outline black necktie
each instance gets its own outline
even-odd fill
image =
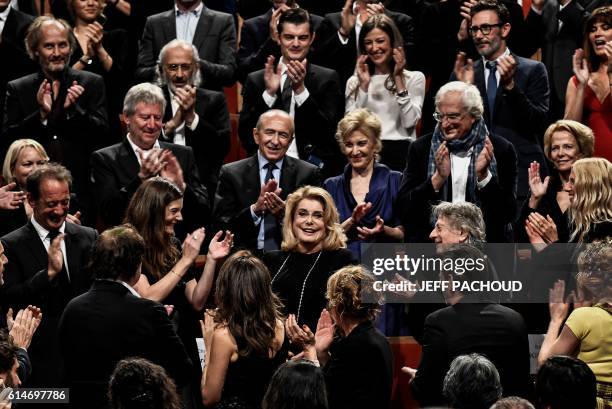
[[[266,212],[264,219],[264,250],[267,251],[278,250],[280,246],[280,230],[275,216],[269,212]],[[274,179],[273,170],[279,169],[275,164],[270,162],[263,166],[267,169],[266,175],[264,180],[264,184],[267,184],[269,180]]]
[[[489,116],[491,124],[493,123],[494,112],[495,102],[497,91],[496,67],[497,63],[494,61],[487,61],[485,65],[489,70],[489,74],[487,82],[487,97],[489,109]]]
[[[290,112],[291,103],[292,99],[292,93],[291,80],[286,72],[286,78],[283,84],[281,95],[281,100],[282,110],[288,113]]]

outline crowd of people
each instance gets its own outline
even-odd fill
[[[532,0],[521,5],[513,0],[380,1],[208,0],[0,0],[0,56],[5,63],[0,78],[0,161],[0,408],[30,406],[8,397],[20,388],[69,388],[70,408],[97,408],[340,409],[392,407],[392,390],[408,389],[421,406],[444,405],[457,409],[496,408],[612,408],[612,5],[609,0]],[[455,284],[425,304],[420,294],[396,291],[394,304],[374,287],[376,277],[364,265],[375,242],[404,246],[435,242],[436,257],[447,260],[485,259],[486,244],[506,243],[512,262],[501,264],[494,253],[481,271],[466,273],[440,272],[439,279]],[[549,305],[503,303],[464,289],[508,272],[549,289]],[[422,348],[418,366],[398,368],[388,336],[412,335]],[[545,333],[534,373],[531,369],[528,333]],[[238,140],[246,157],[230,162],[225,158]],[[571,268],[547,276],[551,259]],[[241,89],[239,113],[227,96]]]

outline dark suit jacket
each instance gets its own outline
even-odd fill
[[[216,91],[197,89],[196,94],[195,111],[199,117],[198,125],[193,131],[185,126],[185,137],[186,145],[192,147],[201,179],[208,191],[212,195],[216,187],[219,171],[230,146],[230,122],[228,109],[224,94]],[[167,102],[164,117],[164,123],[173,117],[170,96],[166,86],[163,90]],[[173,142],[173,135],[165,135],[167,142]]]
[[[47,275],[48,257],[47,252],[31,221],[22,227],[1,238],[8,260],[4,274],[5,284],[2,290],[2,304],[4,308],[12,307],[16,311],[31,304],[42,309],[43,319],[32,341],[29,351],[33,366],[32,378],[29,386],[57,386],[60,372],[59,352],[56,338],[58,321],[67,303],[74,297],[86,291],[92,281],[85,270],[89,260],[90,251],[98,235],[95,230],[66,222],[65,234],[66,255],[70,280],[69,285],[58,277],[50,281]]]
[[[340,152],[334,137],[337,124],[343,115],[344,99],[337,74],[332,70],[309,63],[304,83],[310,94],[307,100],[300,106],[295,106],[295,135],[300,158],[306,161],[311,153],[324,161],[325,165],[323,172],[327,175],[331,176],[341,173],[345,161]],[[243,91],[243,106],[239,121],[239,135],[243,146],[249,153],[253,153],[257,150],[252,131],[255,127],[260,115],[270,109],[261,95],[265,92],[264,69],[248,74]],[[272,108],[282,109],[280,86],[276,101]]]
[[[238,62],[238,79],[243,85],[248,74],[263,68],[269,55],[275,56],[277,61],[280,57],[280,46],[270,38],[269,25],[272,12],[272,7],[267,12],[261,15],[245,20],[242,25],[240,37],[240,43],[237,56]],[[310,13],[312,19],[313,29],[315,33],[324,18]]]
[[[163,305],[131,294],[121,283],[110,281],[96,280],[89,291],[70,302],[61,318],[59,329],[59,340],[65,368],[64,382],[70,389],[70,400],[73,407],[78,408],[84,407],[99,408],[107,401],[106,393],[110,376],[119,360],[130,357],[143,357],[163,367],[179,386],[185,385],[191,372],[191,362],[182,343],[176,333]]]
[[[236,63],[235,59],[236,47],[236,32],[232,16],[228,14],[211,10],[204,6],[193,39],[193,45],[197,48],[201,61],[200,65],[203,81],[202,88],[221,90],[222,86],[231,86],[235,80]],[[175,10],[173,9],[168,11],[148,17],[140,44],[136,74],[136,78],[141,81],[152,81],[155,76],[156,62],[162,47],[172,40],[177,38]]]
[[[341,24],[340,12],[327,14],[324,18],[320,26],[313,44],[313,62],[320,65],[336,70],[340,77],[343,91],[347,80],[353,75],[358,54],[356,31],[352,30],[346,45],[342,44],[338,36],[338,30]],[[407,64],[407,69],[413,69],[415,52],[414,43],[414,24],[412,18],[404,14],[391,11],[385,9],[385,14],[393,20],[402,35],[404,42],[404,48]]]
[[[75,81],[84,87],[84,92],[72,106],[66,110],[62,110],[60,116],[54,120],[50,114],[47,125],[41,124],[37,99],[37,93],[41,84],[45,78],[41,71],[9,82],[7,86],[5,113],[3,127],[5,143],[9,144],[19,138],[30,138],[38,141],[44,146],[52,161],[60,162],[71,171],[74,180],[73,191],[81,197],[86,190],[89,171],[88,157],[95,150],[107,145],[108,135],[108,127],[105,88],[102,78],[96,74],[67,68],[61,87],[64,91]],[[63,103],[65,92],[60,91],[60,100],[56,103]]]
[[[235,242],[237,246],[252,249],[257,249],[257,239],[259,231],[259,226],[254,224],[250,211],[250,206],[257,201],[261,188],[258,159],[256,154],[254,156],[235,162],[224,165],[221,169],[218,186],[215,196],[213,219],[218,226],[215,230],[229,230],[235,233]],[[306,162],[291,157],[285,156],[282,167],[280,181],[281,197],[284,201],[287,196],[301,186],[309,185],[320,186],[321,182],[318,168]]]
[[[140,166],[133,149],[125,138],[122,142],[97,151],[91,155],[91,159],[93,196],[98,207],[98,215],[105,226],[112,226],[122,223],[130,199],[141,183],[138,173]],[[196,165],[193,150],[189,147],[164,142],[160,142],[160,147],[172,151],[181,166],[186,187],[184,194],[183,215],[184,221],[177,226],[177,236],[181,237],[198,227],[205,226],[208,221],[210,210],[207,189],[202,185]]]
[[[444,199],[441,192],[436,193],[427,174],[432,134],[421,137],[411,144],[407,156],[407,166],[403,174],[400,190],[397,199],[397,209],[402,209],[401,219],[405,229],[407,242],[425,243],[430,242],[429,235],[433,227],[431,220],[431,206]],[[486,228],[487,241],[492,243],[512,241],[506,231],[507,225],[514,220],[516,201],[515,191],[516,185],[516,153],[512,145],[504,139],[493,134],[489,136],[492,143],[497,164],[497,178],[493,177],[483,189],[476,189],[476,194],[480,201]],[[452,174],[447,180],[449,194],[452,198]]]
[[[430,314],[425,321],[424,338],[421,360],[416,376],[411,385],[414,394],[422,406],[446,404],[442,394],[443,379],[453,359],[459,355],[473,353],[483,354],[494,363],[500,375],[504,396],[516,395],[528,398],[530,366],[529,347],[526,327],[520,314],[506,307],[496,304],[475,304],[459,302]]]
[[[487,97],[483,63],[481,58],[474,62],[474,81],[481,94],[485,108],[484,117],[490,131],[510,141],[515,148],[518,159],[518,173],[517,196],[526,197],[529,193],[527,171],[531,162],[536,161],[540,164],[544,177],[548,174],[547,163],[541,148],[542,137],[547,125],[550,91],[545,67],[542,63],[532,60],[513,55],[518,64],[514,78],[515,86],[511,91],[507,91],[500,85],[497,90],[493,119],[491,115]]]

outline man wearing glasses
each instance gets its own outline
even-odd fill
[[[407,157],[407,166],[404,172],[397,201],[397,208],[403,210],[401,216],[408,242],[427,243],[433,227],[432,207],[441,201],[454,202],[471,202],[481,208],[486,227],[486,238],[489,243],[508,242],[512,240],[510,225],[515,215],[516,159],[515,150],[510,142],[489,132],[485,124],[483,102],[477,87],[458,80],[443,85],[436,95],[434,117],[438,123],[433,133],[419,138],[411,144]]]
[[[484,101],[484,119],[490,131],[503,137],[513,144],[517,152],[519,171],[517,190],[519,202],[528,196],[529,192],[527,171],[531,162],[537,161],[547,175],[546,162],[539,142],[547,124],[550,89],[545,66],[540,62],[520,57],[512,53],[507,46],[506,42],[511,29],[507,7],[495,0],[482,0],[471,7],[470,14],[469,32],[481,58],[473,62],[461,53],[457,55],[453,78],[476,85]]]

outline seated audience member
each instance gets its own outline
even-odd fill
[[[49,159],[46,152],[40,143],[30,139],[19,139],[11,144],[4,159],[2,170],[2,175],[7,187],[15,194],[14,199],[18,202],[15,209],[4,209],[0,210],[0,237],[5,235],[27,223],[32,214],[32,209],[26,200],[27,187],[26,180],[28,175],[39,167],[47,163]]]
[[[546,232],[538,225],[540,220],[550,218],[555,224],[557,228],[557,234],[559,242],[568,242],[570,234],[568,220],[568,212],[570,205],[570,195],[563,187],[568,183],[573,164],[579,159],[592,156],[594,139],[592,130],[580,123],[572,120],[559,120],[549,126],[544,135],[544,152],[548,160],[552,163],[551,176],[542,179],[540,175],[540,165],[536,162],[531,163],[528,173],[529,177],[530,197],[523,204],[520,216],[516,223],[515,236],[522,242],[530,241],[524,228],[526,224],[544,237]]]
[[[397,207],[403,211],[402,218],[408,242],[427,242],[428,235],[432,228],[431,206],[440,201],[467,201],[481,207],[486,227],[486,239],[492,243],[511,241],[508,231],[515,214],[516,154],[512,144],[495,134],[490,134],[484,122],[482,101],[478,89],[473,85],[455,81],[442,86],[436,95],[436,118],[438,122],[434,133],[418,138],[409,148],[406,166],[397,200]]]
[[[198,51],[199,57],[199,68],[202,78],[202,88],[221,90],[223,86],[232,86],[235,80],[236,62],[235,58],[236,48],[236,31],[232,15],[208,9],[201,0],[175,0],[173,9],[147,17],[139,48],[138,61],[136,73],[136,78],[141,81],[150,81],[154,80],[157,59],[162,47],[174,39],[182,40],[194,45]]]
[[[247,251],[239,251],[228,258],[221,268],[217,281],[215,294],[217,306],[214,316],[214,327],[211,343],[205,347],[211,354],[201,386],[202,400],[206,407],[220,407],[255,408],[259,406],[274,372],[287,358],[284,329],[281,312],[281,304],[277,296],[272,293],[269,271],[260,260]]]
[[[155,176],[160,176],[176,185],[184,196],[184,225],[177,235],[182,238],[186,233],[207,224],[209,214],[208,194],[205,187],[201,184],[192,148],[160,141],[159,137],[163,127],[162,119],[166,104],[162,90],[154,84],[142,83],[132,87],[125,97],[123,110],[128,132],[127,136],[122,142],[94,152],[91,157],[93,193],[101,221],[104,225],[111,226],[121,222],[131,197],[143,181]]]
[[[552,356],[546,360],[537,373],[535,386],[537,403],[543,408],[554,409],[594,408],[598,407],[596,401],[596,380],[592,371],[585,363],[578,359],[565,356]]]
[[[450,366],[453,359],[462,354],[477,353],[488,357],[498,370],[505,395],[529,396],[529,345],[524,320],[516,311],[488,300],[486,293],[453,291],[452,286],[443,293],[449,306],[429,314],[425,321],[421,359],[418,370],[406,366],[402,369],[412,377],[411,386],[415,397],[424,406],[444,403],[442,396],[444,376]],[[454,259],[460,258],[477,260],[486,256],[474,246],[462,244],[448,247],[440,253],[440,257]],[[440,279],[451,282],[456,281],[470,283],[475,281],[490,280],[491,273],[487,263],[484,269],[467,272],[460,276],[453,273],[442,272]]]
[[[444,378],[443,389],[443,394],[449,405],[455,409],[489,409],[502,395],[502,389],[500,381],[500,376],[494,364],[484,356],[476,353],[458,356],[451,362],[450,367]]]
[[[101,77],[92,73],[76,70],[69,67],[69,59],[76,46],[70,27],[66,22],[47,16],[36,18],[29,28],[25,40],[26,48],[31,59],[38,63],[40,71],[12,81],[7,84],[5,111],[3,126],[4,139],[7,144],[19,138],[29,138],[40,142],[48,153],[51,160],[63,164],[72,172],[74,179],[74,192],[80,196],[86,196],[89,168],[88,157],[94,150],[106,145],[108,140],[108,127],[104,83]],[[82,135],[85,129],[88,135]]]
[[[285,154],[293,140],[294,130],[293,120],[286,112],[279,110],[271,110],[262,114],[252,132],[256,143],[259,147],[256,154],[249,158],[224,165],[221,169],[218,186],[215,196],[213,219],[221,230],[230,230],[236,233],[236,243],[238,247],[268,251],[280,249],[282,221],[285,209],[285,201],[288,195],[303,185],[320,185],[320,177],[318,169],[313,165]]]
[[[346,103],[345,111],[348,113],[358,108],[368,108],[381,119],[382,127],[382,146],[380,162],[397,171],[403,171],[405,167],[406,154],[411,141],[416,140],[416,125],[421,116],[425,87],[425,77],[421,72],[405,70],[406,58],[402,45],[402,38],[392,19],[383,14],[378,14],[366,20],[361,29],[359,37],[359,45],[360,55],[357,61],[356,72],[347,82],[345,95]]]
[[[576,301],[585,301],[587,306],[577,307],[568,316],[570,305],[565,299],[565,284],[562,280],[555,284],[550,296],[550,322],[537,360],[541,365],[549,357],[555,355],[575,355],[590,367],[597,379],[597,395],[602,404],[612,406],[612,392],[609,387],[612,380],[612,288],[610,267],[612,263],[612,236],[603,241],[586,245],[584,250],[578,257],[578,273],[576,277],[578,294]]]
[[[278,44],[278,39],[277,24],[280,14],[291,8],[300,7],[292,0],[263,0],[272,3],[267,12],[247,19],[242,24],[240,36],[240,42],[237,56],[238,64],[238,79],[241,83],[245,82],[247,75],[262,68],[264,66],[269,55],[273,55],[276,59],[280,57],[280,50]],[[315,33],[323,18],[312,13],[313,29]]]
[[[316,336],[309,328],[298,325],[295,314],[289,315],[286,324],[289,339],[303,347],[304,358],[320,363],[324,372],[327,388],[330,409],[347,409],[386,408],[390,407],[392,380],[392,355],[388,340],[375,328],[373,323],[380,306],[381,294],[373,290],[374,277],[362,266],[348,266],[338,270],[328,279],[326,292],[327,309],[322,312],[316,328]]]
[[[464,243],[478,246],[478,245],[486,242],[485,224],[483,218],[481,209],[472,203],[466,202],[441,202],[432,208],[432,214],[436,221],[434,227],[429,236],[435,243],[446,244],[457,244]]]
[[[612,62],[612,5],[595,9],[587,20],[584,30],[584,42],[583,49],[576,50],[573,57],[573,66],[574,76],[568,81],[565,103],[565,118],[583,122],[591,128],[595,136],[594,156],[603,157],[612,161],[612,94],[610,90],[612,83],[609,73]]]
[[[349,113],[339,122],[336,134],[336,138],[341,150],[346,156],[349,163],[342,174],[326,180],[323,186],[333,198],[342,223],[342,227],[348,238],[348,248],[352,251],[354,259],[361,259],[361,242],[386,242],[403,240],[404,232],[393,206],[399,189],[401,174],[378,162],[381,145],[381,122],[376,115],[365,109],[359,109]]]
[[[110,378],[108,390],[111,409],[182,409],[182,405],[174,382],[168,375],[164,368],[143,358],[127,358],[118,362]]]
[[[66,3],[74,25],[73,33],[77,44],[70,57],[70,65],[73,69],[93,72],[103,77],[105,84],[106,96],[108,103],[108,116],[112,134],[112,142],[119,141],[121,134],[120,116],[122,109],[122,99],[127,89],[127,73],[128,49],[127,34],[124,29],[107,30],[103,25],[102,14],[107,3],[102,0],[85,1],[79,0],[67,0]]]
[[[273,56],[269,56],[263,68],[248,75],[243,90],[243,105],[239,123],[239,135],[244,148],[251,154],[256,148],[253,138],[252,130],[261,114],[272,108],[281,109],[290,114],[295,123],[294,139],[289,148],[288,155],[308,161],[322,168],[325,175],[331,176],[340,172],[342,160],[333,138],[335,127],[343,110],[342,94],[338,77],[333,70],[309,63],[307,58],[314,35],[310,13],[300,8],[286,10],[280,15],[277,27],[282,57],[277,62]]]
[[[328,279],[337,270],[354,262],[351,254],[346,248],[346,237],[339,223],[339,217],[332,198],[327,191],[317,187],[305,186],[288,196],[282,228],[283,230],[281,251],[266,252],[263,259],[272,275],[272,288],[282,301],[284,307],[283,314],[295,314],[298,325],[307,325],[314,329],[321,312],[325,307],[325,290]]]
[[[509,12],[505,5],[496,0],[481,0],[470,8],[470,23],[469,32],[481,58],[473,62],[460,53],[457,58],[452,79],[457,79],[474,85],[478,88],[484,104],[483,118],[490,132],[500,136],[511,142],[516,151],[519,169],[518,174],[517,195],[521,200],[529,196],[527,170],[531,162],[535,161],[540,164],[542,172],[546,172],[546,162],[538,141],[546,127],[549,108],[549,85],[545,66],[540,62],[521,57],[513,53],[506,45],[511,29]]]
[[[145,251],[145,242],[134,228],[128,225],[121,225],[102,233],[95,245],[91,258],[90,270],[96,279],[91,289],[68,304],[61,318],[59,326],[59,340],[64,366],[64,385],[70,388],[70,402],[73,407],[101,408],[108,404],[107,390],[109,379],[117,363],[127,357],[143,357],[164,367],[179,386],[184,385],[192,372],[191,363],[163,305],[138,296],[133,287],[138,281]]]
[[[201,74],[198,68],[200,61],[196,47],[182,40],[173,40],[161,49],[158,61],[157,76],[158,85],[162,88],[166,102],[166,107],[163,118],[164,124],[162,140],[192,147],[201,178],[210,195],[214,195],[219,171],[230,145],[230,123],[228,109],[223,93],[199,88],[201,81]]]
[[[360,35],[360,30],[370,16],[380,14],[384,14],[393,20],[399,31],[403,40],[402,46],[405,54],[409,59],[414,57],[414,24],[412,18],[404,14],[386,10],[382,3],[377,0],[346,0],[341,11],[326,14],[319,28],[316,41],[313,45],[314,61],[318,64],[334,69],[340,75],[341,85],[343,89],[349,77],[354,74],[357,60],[359,56],[358,39]],[[411,67],[414,60],[409,60],[407,66]]]
[[[94,229],[66,222],[70,201],[71,176],[69,171],[60,165],[48,164],[35,169],[27,178],[27,201],[32,210],[32,215],[27,224],[1,238],[8,261],[5,273],[5,282],[0,303],[4,308],[11,307],[15,310],[25,308],[29,305],[37,305],[44,313],[44,319],[32,342],[29,352],[34,370],[29,382],[30,387],[45,387],[58,386],[60,376],[61,364],[57,339],[57,328],[59,319],[65,307],[71,299],[86,291],[91,284],[90,276],[85,270],[89,257],[89,253],[98,235]]]
[[[324,376],[322,370],[314,362],[306,360],[299,360],[297,361],[288,361],[279,367],[271,379],[267,390],[262,402],[262,409],[328,409],[327,394]]]
[[[489,409],[535,409],[535,407],[527,400],[516,396],[513,396],[500,399],[493,405]]]

